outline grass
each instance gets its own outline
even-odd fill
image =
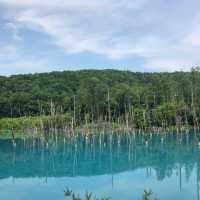
[[[16,138],[19,137],[26,136],[28,132],[29,133],[34,133],[39,132],[53,128],[58,129],[62,127],[62,128],[66,125],[70,123],[68,122],[72,119],[71,118],[69,115],[61,115],[57,116],[41,116],[31,117],[9,118],[4,118],[0,119],[0,138],[11,138],[12,136],[12,132],[14,132]]]
[[[64,196],[70,200],[108,200],[112,199],[110,197],[106,197],[98,198],[91,192],[84,192],[86,193],[82,196],[84,197],[80,197],[80,195],[73,192],[72,190],[67,189],[65,190],[64,191]],[[152,190],[147,190],[145,189],[142,195],[142,196],[141,200],[159,200],[159,198],[158,198],[153,194]]]
[[[64,133],[73,131],[74,132],[91,133],[105,131],[103,132],[118,131],[136,131],[138,130],[146,133],[150,132],[171,131],[176,131],[178,127],[174,126],[168,127],[164,129],[158,127],[154,129],[154,127],[146,128],[145,130],[136,128],[132,125],[127,126],[126,124],[120,123],[100,121],[92,123],[91,122],[86,124],[84,123],[79,124],[75,127],[73,124],[73,117],[68,112],[67,114],[51,116],[38,116],[32,117],[34,116],[15,118],[4,118],[0,119],[0,138],[7,139],[12,137],[13,132],[16,138],[33,137],[41,136],[40,135],[45,132],[50,132],[50,133],[55,131]],[[180,127],[184,130],[188,130],[194,128],[187,126]]]

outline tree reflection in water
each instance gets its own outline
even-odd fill
[[[58,137],[57,140],[51,137],[36,139],[30,139],[16,140],[17,145],[13,148],[11,140],[0,140],[0,179],[10,177],[46,177],[46,182],[49,177],[58,177],[91,176],[109,174],[112,176],[112,184],[114,187],[114,175],[121,172],[132,171],[142,168],[146,168],[146,175],[150,177],[153,169],[156,173],[156,178],[159,181],[171,176],[175,171],[178,175],[179,189],[182,189],[183,170],[186,180],[189,180],[192,171],[196,169],[196,175],[197,195],[199,200],[200,155],[199,157],[200,149],[198,145],[197,133],[161,133],[157,134],[153,133],[146,134],[140,133],[117,133],[112,132],[108,133],[102,133],[85,135],[80,133],[75,135],[67,135]]]

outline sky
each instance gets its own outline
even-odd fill
[[[0,75],[5,75],[68,70],[91,69],[102,69],[109,68],[123,70],[152,72],[156,71],[189,71],[191,67],[200,65],[200,0],[88,0],[0,0]]]

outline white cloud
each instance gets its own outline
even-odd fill
[[[147,0],[53,0],[55,1],[46,0],[40,1],[42,0],[1,0],[0,3],[2,5],[10,7],[14,7],[18,9],[37,9],[45,11],[45,12],[50,11],[65,10],[63,11],[70,10],[96,10],[103,9],[120,8],[136,9],[140,9],[144,4]]]
[[[33,8],[42,8],[46,9],[49,8],[65,8],[70,7],[68,8],[77,7],[92,7],[96,6],[95,7],[102,4],[102,2],[107,2],[104,0],[101,1],[97,0],[72,0],[74,1],[68,0],[56,0],[52,1],[46,0],[40,1],[42,0],[1,0],[1,2],[0,3],[5,5],[21,7],[28,8],[26,7]]]
[[[200,24],[196,24],[194,28],[189,32],[183,40],[183,44],[184,42],[187,46],[188,45],[195,47],[200,47]]]
[[[127,9],[136,10],[142,7],[146,0],[135,0],[131,1],[127,0],[75,0],[71,1],[57,0],[52,1],[44,0],[43,1],[37,0],[0,0],[2,4],[9,6],[20,8],[15,17],[15,22],[19,25],[23,24],[25,27],[46,33],[53,39],[56,44],[64,48],[67,53],[78,53],[86,51],[102,54],[106,55],[111,58],[120,58],[123,56],[131,54],[130,46],[126,52],[125,49],[120,50],[121,46],[124,42],[124,40],[120,41],[116,41],[114,34],[120,32],[124,22],[120,22],[119,20],[124,20],[124,14],[119,12],[121,11],[125,12]],[[64,11],[58,11],[57,9],[60,9]],[[128,46],[128,44],[124,44],[124,46]]]
[[[92,20],[92,15],[88,14],[84,14],[77,17],[71,16],[67,14],[51,14],[45,15],[39,14],[34,10],[28,10],[19,13],[16,17],[16,22],[30,29],[36,30],[45,33],[51,37],[53,42],[65,49],[67,53],[78,53],[86,51],[104,55],[110,58],[115,59],[119,59],[123,57],[140,53],[145,53],[145,51],[150,51],[149,45],[147,40],[147,49],[143,46],[143,41],[140,43],[133,38],[131,42],[129,38],[119,36],[115,38],[114,34],[119,31],[119,27],[111,28],[114,22],[113,18],[107,21],[101,21],[103,16],[100,16],[101,19]],[[81,20],[85,17],[85,21]],[[143,40],[146,40],[144,37]]]
[[[89,52],[103,55],[113,60],[131,57],[140,57],[145,63],[144,67],[155,70],[167,71],[180,70],[189,70],[189,66],[200,63],[198,56],[200,45],[200,26],[196,17],[195,9],[199,3],[195,0],[190,1],[183,1],[182,5],[177,2],[169,3],[168,6],[173,6],[166,9],[166,3],[160,0],[155,3],[145,0],[64,0],[56,0],[52,1],[46,0],[0,0],[0,4],[6,7],[12,14],[9,19],[8,28],[12,29],[15,39],[21,39],[19,32],[20,29],[25,29],[37,32],[45,33],[50,39],[51,43],[55,44],[65,50],[66,54],[73,54],[85,52]]]

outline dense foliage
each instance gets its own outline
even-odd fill
[[[74,124],[87,123],[98,121],[118,122],[133,125],[142,128],[150,126],[160,126],[164,127],[178,125],[193,125],[198,126],[200,117],[200,73],[198,68],[194,68],[189,72],[159,73],[136,73],[127,71],[107,70],[93,70],[71,71],[46,73],[29,75],[18,75],[7,77],[0,76],[0,118],[11,117],[54,115],[66,114],[71,115]]]

